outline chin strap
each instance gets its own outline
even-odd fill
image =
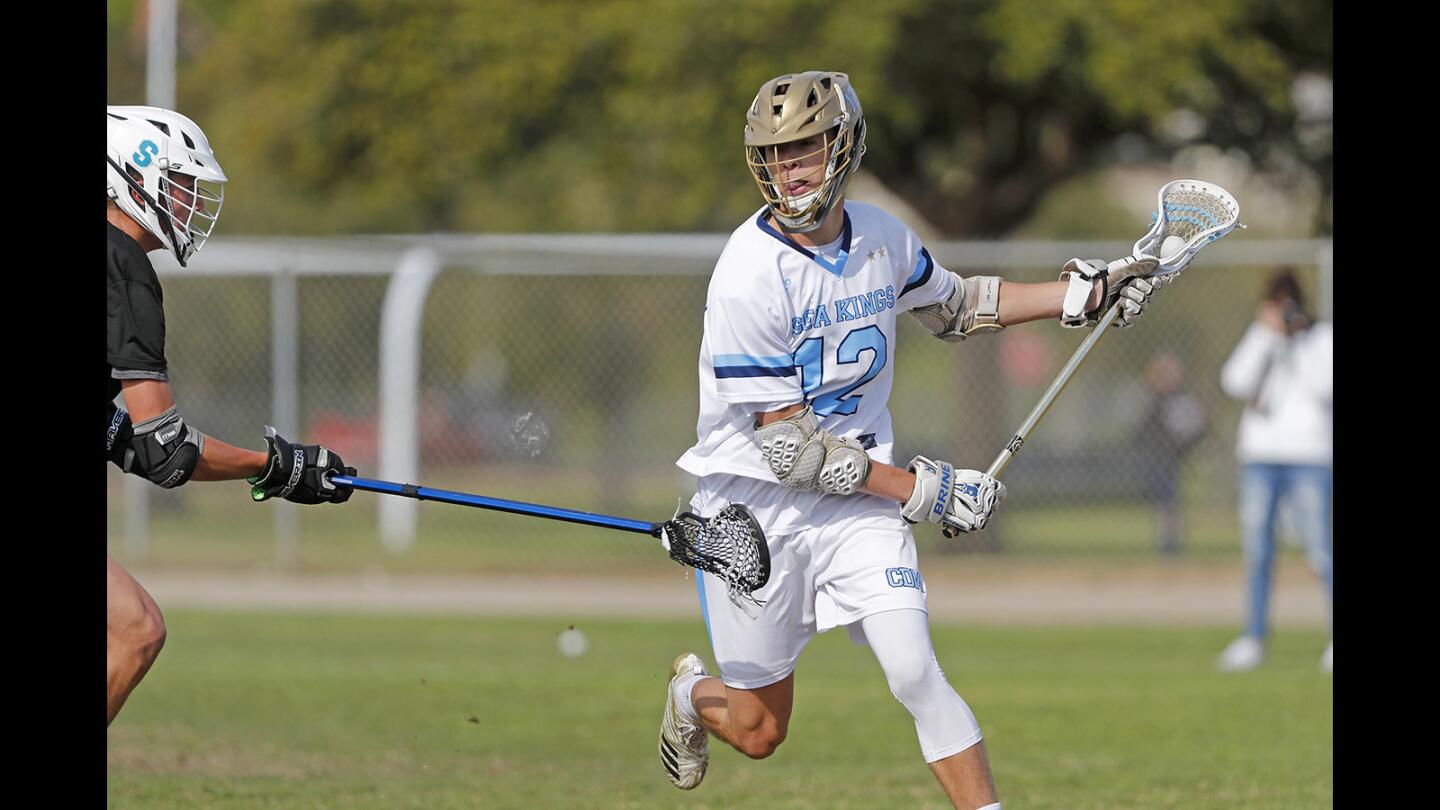
[[[157,219],[170,242],[171,250],[181,267],[186,267],[186,260],[178,248],[178,244],[169,214],[159,207],[152,196],[113,160],[107,154],[107,161],[127,183],[132,191],[140,196],[150,208],[156,212]],[[112,189],[107,196],[116,197]]]

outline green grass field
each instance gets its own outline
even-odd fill
[[[910,718],[892,698],[870,653],[837,631],[817,637],[800,661],[790,738],[773,758],[755,763],[717,743],[706,782],[692,794],[670,788],[656,761],[655,741],[669,662],[680,649],[710,650],[700,622],[573,621],[589,636],[590,652],[575,660],[560,656],[555,640],[568,621],[385,616],[246,614],[170,610],[168,647],[107,734],[111,808],[944,808],[949,806],[920,757]],[[1209,670],[1230,629],[1038,629],[941,626],[934,629],[938,656],[980,720],[1005,808],[1156,808],[1221,807],[1314,808],[1333,803],[1332,680],[1314,669],[1324,641],[1321,631],[1278,632],[1264,670],[1225,677]]]

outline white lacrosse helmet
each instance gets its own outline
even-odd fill
[[[866,126],[858,97],[845,72],[810,71],[776,77],[763,84],[748,111],[744,135],[748,167],[774,217],[788,230],[802,233],[817,230],[843,194],[848,179],[858,167],[866,150],[865,141]],[[796,195],[787,191],[787,180],[796,180],[789,167],[793,161],[781,160],[777,150],[781,144],[811,137],[821,138],[820,165],[800,176],[810,187]],[[814,159],[815,153],[798,159]]]
[[[169,110],[147,106],[107,106],[107,195],[119,208],[162,242],[175,256],[182,267],[204,245],[217,221],[223,201],[223,184],[228,180],[202,130],[190,118]]]

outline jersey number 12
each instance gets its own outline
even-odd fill
[[[816,337],[805,340],[794,353],[795,364],[801,371],[803,392],[818,417],[835,413],[847,415],[856,413],[862,394],[850,395],[857,389],[876,377],[884,367],[887,360],[887,342],[884,334],[878,326],[872,325],[850,331],[836,348],[834,362],[838,365],[852,365],[858,363],[863,352],[870,351],[872,355],[869,367],[859,379],[844,388],[814,396],[824,381],[824,337]]]

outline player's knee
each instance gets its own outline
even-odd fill
[[[925,661],[917,658],[900,662],[892,663],[886,670],[887,683],[893,696],[901,703],[909,707],[922,701],[936,686],[935,680],[940,678],[933,661]]]
[[[167,629],[162,615],[157,607],[149,605],[138,611],[134,617],[126,626],[123,635],[123,641],[133,654],[147,662],[152,661],[157,657],[164,645],[167,638]]]
[[[139,652],[146,660],[153,661],[159,654],[167,640],[167,629],[159,610],[148,611],[137,632],[136,637]]]
[[[772,755],[786,738],[786,729],[777,723],[764,723],[760,727],[737,734],[734,747],[751,759],[763,759]]]

